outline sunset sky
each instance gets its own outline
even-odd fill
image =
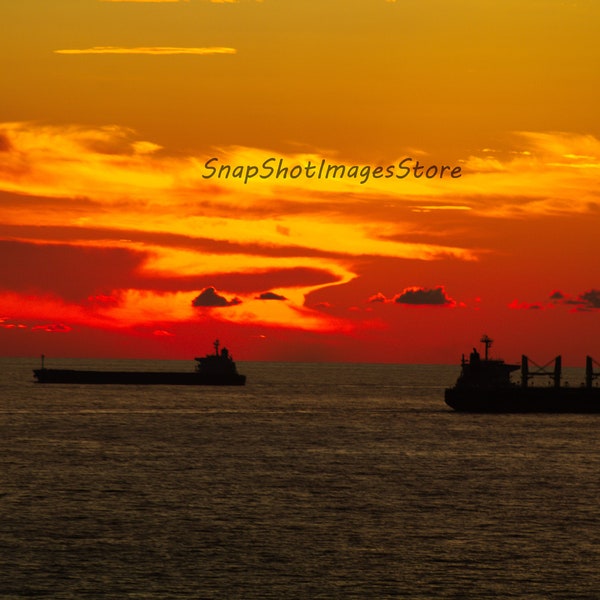
[[[590,0],[23,0],[1,3],[0,160],[0,355],[9,356],[188,358],[210,351],[217,336],[238,360],[271,360],[454,363],[486,333],[496,341],[492,351],[511,361],[525,353],[541,364],[562,353],[564,363],[583,366],[585,355],[600,356],[600,1]]]

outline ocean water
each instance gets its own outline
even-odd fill
[[[600,415],[468,415],[451,412],[443,402],[443,389],[458,376],[456,367],[382,365],[239,363],[239,370],[249,377],[243,388],[38,385],[32,382],[31,370],[38,360],[0,360],[0,599],[28,598],[79,599],[451,599],[522,598],[526,599],[600,599]],[[154,363],[128,362],[130,368],[153,368]],[[91,361],[74,361],[71,366],[99,366]]]

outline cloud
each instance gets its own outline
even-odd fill
[[[7,329],[26,329],[28,326],[24,324],[17,321],[16,323],[13,319],[4,318],[0,318],[0,328]]]
[[[513,133],[513,146],[505,151],[486,149],[464,161],[464,175],[460,181],[462,204],[470,206],[473,212],[490,217],[525,217],[533,215],[558,215],[596,212],[600,199],[599,184],[600,176],[600,139],[594,136],[567,132],[538,132],[522,131]],[[485,190],[494,190],[493,197]]]
[[[141,3],[170,3],[185,2],[189,2],[189,0],[98,0],[101,2],[118,2]],[[208,0],[208,2],[213,3],[217,3],[225,4],[229,3],[231,4],[240,2],[240,0]],[[256,2],[260,3],[264,0],[252,0]]]
[[[61,323],[52,323],[50,324],[33,326],[32,329],[34,331],[42,331],[52,333],[66,333],[72,331],[72,327],[68,325]]]
[[[455,304],[454,300],[448,297],[442,285],[432,289],[417,287],[406,288],[399,294],[394,297],[394,302],[399,304],[416,305],[451,306]]]
[[[53,51],[57,54],[70,55],[109,54],[132,55],[203,55],[226,54],[236,54],[238,50],[228,47],[162,47],[158,46],[154,47],[129,47],[107,46],[97,46],[85,49],[61,49]]]
[[[14,149],[0,163],[0,188],[10,193],[62,198],[62,211],[50,210],[37,214],[38,223],[48,225],[70,224],[84,227],[88,226],[185,234],[191,232],[221,242],[234,242],[240,246],[260,243],[264,248],[295,247],[295,256],[315,257],[308,266],[327,269],[345,279],[352,275],[343,263],[344,257],[369,255],[435,260],[452,256],[466,261],[474,258],[473,251],[441,243],[417,243],[402,238],[403,225],[389,219],[390,210],[384,201],[388,192],[380,198],[365,190],[365,197],[349,195],[353,182],[313,181],[295,183],[283,192],[279,183],[266,180],[245,188],[232,181],[214,184],[203,179],[203,156],[169,156],[166,151],[149,151],[156,147],[149,141],[137,139],[131,130],[117,127],[100,128],[41,126],[29,123],[11,123],[0,126],[0,132],[7,136]],[[262,162],[272,154],[262,150],[233,148],[222,152],[228,163]],[[402,201],[396,194],[393,201],[402,210]],[[138,218],[142,207],[145,219]],[[235,201],[236,211],[230,209]]]
[[[388,301],[386,297],[382,293],[378,292],[378,293],[370,297],[368,300],[369,303],[384,303]]]
[[[523,302],[515,299],[508,305],[510,309],[515,310],[543,310],[547,307],[541,303],[537,302],[535,303]]]
[[[509,308],[521,310],[541,310],[558,306],[563,306],[568,307],[574,312],[584,312],[600,310],[600,290],[592,288],[573,297],[559,290],[554,290],[549,297],[550,303],[546,304],[539,302],[535,302],[531,303],[514,300],[509,304]]]
[[[594,198],[598,198],[597,139],[562,135],[534,137],[520,136],[515,154],[495,152],[502,169],[468,173],[455,182],[371,180],[364,186],[353,180],[257,180],[245,185],[235,180],[206,181],[205,161],[216,154],[222,164],[259,165],[271,156],[290,165],[333,158],[325,152],[295,154],[238,146],[199,151],[188,155],[177,154],[125,127],[50,126],[37,123],[0,123],[0,202],[2,209],[1,238],[14,240],[2,247],[11,259],[0,266],[0,287],[21,295],[45,293],[49,299],[33,316],[41,323],[50,322],[66,302],[78,323],[89,317],[130,324],[155,319],[152,329],[171,328],[163,323],[202,318],[200,311],[214,319],[320,330],[340,326],[330,318],[335,313],[356,322],[359,316],[348,316],[347,305],[361,305],[389,274],[389,269],[412,264],[417,274],[424,271],[415,261],[444,261],[451,273],[457,264],[487,255],[496,240],[489,232],[501,216],[594,214]],[[416,287],[386,299],[381,293],[369,298],[373,310],[377,302],[403,305],[450,306],[454,302],[444,290]],[[212,286],[228,310],[195,311],[192,304],[211,301],[197,291]],[[597,310],[595,296],[581,294],[568,305],[577,310]],[[263,290],[276,290],[286,301],[264,302]],[[32,307],[10,302],[18,311],[9,313],[16,319]],[[370,274],[361,266],[364,260],[376,267]],[[428,262],[428,277],[439,267]]]
[[[174,3],[181,2],[189,2],[189,0],[98,0],[101,2],[118,2],[141,3]]]
[[[264,292],[259,295],[256,299],[261,300],[276,300],[281,301],[286,300],[288,299],[284,296],[271,292]]]
[[[227,306],[226,321],[241,323],[251,322],[305,329],[323,329],[329,326],[330,318],[321,318],[316,311],[304,307],[305,297],[312,290],[343,282],[334,274],[322,269],[298,267],[298,258],[289,258],[289,268],[226,272],[228,268],[240,269],[241,255],[232,260],[226,246],[220,248],[221,254],[205,254],[202,245],[189,251],[147,246],[130,240],[110,240],[111,232],[90,229],[90,240],[80,240],[86,230],[60,228],[58,235],[63,238],[67,230],[76,237],[69,243],[43,243],[38,240],[20,241],[0,240],[0,253],[7,259],[0,264],[0,305],[4,313],[19,318],[26,316],[39,322],[58,314],[64,315],[65,322],[116,328],[136,326],[142,324],[162,330],[165,322],[180,323],[199,318],[192,304]],[[235,289],[241,298],[219,300],[208,292],[195,301],[199,293],[191,293],[205,281],[222,298],[217,289]],[[285,295],[286,302],[267,302],[255,299],[258,291],[271,287],[290,290]],[[280,260],[266,255],[263,262],[276,265]],[[44,228],[35,227],[32,232],[26,227],[27,234],[44,233]],[[243,301],[244,310],[233,313],[233,307]],[[253,256],[249,261],[255,265],[262,262],[261,257]],[[196,270],[199,256],[207,260]],[[133,244],[136,248],[119,247],[114,244]],[[23,276],[23,270],[37,275],[31,278]],[[162,261],[172,252],[175,256],[174,260]],[[224,315],[213,314],[211,318],[225,319]],[[9,235],[13,237],[17,229],[8,229]],[[179,243],[192,240],[174,237]],[[345,324],[335,324],[336,328],[343,328]],[[135,237],[128,231],[123,235]],[[166,243],[173,240],[167,235]]]
[[[448,245],[399,243],[406,231],[406,225],[428,211],[437,211],[440,220],[458,218],[453,215],[497,217],[591,212],[599,203],[600,141],[592,136],[522,133],[515,135],[517,151],[500,153],[491,159],[487,151],[464,160],[464,177],[454,181],[375,179],[362,186],[354,179],[254,179],[245,185],[241,179],[207,179],[206,156],[171,156],[153,141],[137,139],[133,130],[111,126],[95,128],[68,126],[46,126],[30,123],[6,123],[0,126],[0,147],[6,154],[0,166],[0,187],[19,193],[93,197],[104,203],[133,194],[152,202],[174,203],[168,194],[178,195],[180,201],[201,193],[205,209],[215,212],[228,206],[233,197],[241,211],[253,211],[253,216],[286,213],[286,219],[273,219],[269,241],[298,237],[297,219],[305,223],[307,214],[327,211],[333,218],[324,223],[318,216],[310,221],[311,237],[319,237],[319,248],[331,240],[330,249],[345,252],[355,245],[357,253],[397,255],[408,253],[433,258],[450,254],[463,259],[473,258],[473,252]],[[218,149],[219,164],[249,168],[272,158],[275,166],[281,158],[288,165],[319,164],[321,159],[331,159],[318,153],[286,155],[255,148],[233,146]],[[157,48],[98,47],[86,50],[69,50],[61,52],[157,52]],[[168,48],[164,51],[210,51],[214,49]],[[364,224],[366,212],[374,225],[368,232]],[[338,226],[341,231],[323,236],[323,230]],[[390,210],[402,217],[394,222],[389,219]],[[488,168],[490,159],[499,167]],[[347,230],[350,222],[354,231]]]
[[[241,299],[235,298],[229,300],[217,293],[216,289],[213,287],[207,287],[191,302],[194,307],[220,307],[233,306],[241,303]]]
[[[564,296],[562,300],[562,303],[573,308],[573,310],[579,312],[585,312],[600,309],[600,290],[596,289],[590,289],[582,293],[581,293],[574,299]]]
[[[585,308],[590,309],[600,309],[600,290],[592,289],[580,294],[579,298]]]

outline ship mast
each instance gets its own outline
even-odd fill
[[[485,345],[485,359],[487,362],[488,358],[489,347],[492,345],[493,341],[487,334],[484,334],[480,341],[482,343]]]

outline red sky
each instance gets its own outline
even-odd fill
[[[600,4],[590,1],[538,0],[532,3],[426,0],[243,1],[23,0],[0,7],[0,18],[11,25],[3,38],[0,119],[0,350],[3,355],[189,358],[209,350],[216,336],[241,360],[312,360],[450,363],[477,343],[484,331],[496,340],[494,351],[513,361],[523,352],[542,363],[560,353],[567,364],[582,365],[586,353],[600,358],[599,200],[600,132],[598,112]]]

